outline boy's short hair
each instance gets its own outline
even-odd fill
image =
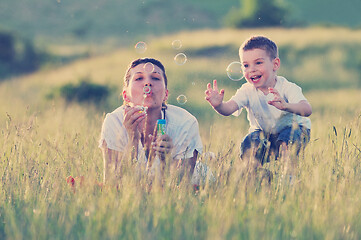
[[[244,42],[241,46],[239,50],[240,55],[241,55],[241,51],[245,51],[255,49],[260,49],[265,50],[271,59],[274,59],[278,57],[278,50],[277,46],[273,41],[266,37],[262,36],[253,36]]]

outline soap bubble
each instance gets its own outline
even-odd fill
[[[184,104],[187,102],[187,97],[184,95],[182,94],[177,97],[177,101],[178,103],[183,105]]]
[[[146,95],[147,94],[151,92],[151,87],[147,85],[145,87],[144,85],[143,91]]]
[[[172,43],[173,50],[174,49],[179,50],[182,46],[182,42],[179,40],[174,40]]]
[[[144,53],[147,49],[147,44],[144,42],[138,42],[135,46],[135,51],[140,54]]]
[[[237,81],[241,80],[244,76],[243,75],[242,68],[242,64],[239,62],[233,62],[229,64],[226,70],[227,72],[228,77],[233,81]]]
[[[143,66],[145,72],[150,73],[152,73],[154,70],[154,65],[150,62],[146,62],[148,63],[144,64],[144,68]]]
[[[174,58],[174,60],[177,65],[181,65],[185,64],[187,60],[187,56],[183,53],[178,53]]]

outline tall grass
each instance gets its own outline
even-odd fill
[[[211,183],[205,182],[196,192],[185,178],[180,182],[178,173],[166,174],[163,189],[155,181],[151,190],[146,176],[134,174],[136,166],[130,164],[124,168],[122,181],[119,189],[108,185],[101,187],[97,183],[103,180],[103,160],[97,143],[104,114],[97,107],[85,104],[70,104],[58,99],[46,100],[44,95],[55,87],[87,74],[96,82],[120,82],[122,72],[119,67],[127,65],[124,55],[131,60],[135,55],[126,49],[112,55],[75,63],[60,69],[43,71],[27,77],[2,83],[0,87],[1,108],[0,123],[1,128],[0,147],[0,239],[232,239],[361,239],[361,233],[361,143],[361,125],[360,90],[349,89],[326,91],[314,90],[305,93],[313,107],[311,140],[304,152],[299,157],[293,178],[281,173],[287,165],[282,161],[272,162],[264,166],[274,174],[270,184],[262,174],[253,176],[248,173],[239,159],[239,144],[249,125],[244,114],[237,118],[217,116],[202,98],[204,76],[222,75],[223,67],[214,62],[218,57],[190,57],[191,64],[178,67],[169,63],[169,76],[180,76],[179,80],[172,82],[179,87],[170,89],[172,103],[177,104],[175,99],[178,94],[186,93],[188,101],[184,106],[198,117],[205,151],[216,153],[213,159],[202,155],[199,160],[211,167],[216,180]],[[68,175],[84,177],[83,185],[76,181],[74,190],[66,181]],[[149,53],[171,60],[173,52],[167,53],[159,49]],[[228,83],[224,81],[228,96],[232,94],[239,83]],[[194,76],[195,84],[181,89],[182,83],[189,83],[188,76]],[[121,104],[115,94],[110,100],[114,106]],[[217,63],[227,63],[230,58],[222,57]]]
[[[273,179],[269,185],[259,177],[251,181],[245,175],[238,157],[238,134],[230,135],[235,122],[231,119],[224,121],[224,125],[214,125],[205,142],[206,151],[216,152],[216,158],[212,160],[200,158],[211,167],[216,178],[214,183],[201,186],[200,190],[195,192],[186,181],[178,183],[173,175],[167,175],[163,189],[155,187],[149,191],[145,176],[141,177],[141,181],[134,175],[134,168],[124,170],[121,188],[106,186],[102,188],[94,183],[102,180],[102,159],[97,143],[102,116],[96,113],[89,119],[89,111],[74,105],[66,108],[61,103],[43,113],[31,114],[18,119],[7,115],[6,126],[2,131],[1,155],[0,236],[11,239],[77,239],[81,238],[136,239],[230,239],[234,238],[247,239],[269,238],[274,239],[290,238],[305,239],[358,239],[361,235],[361,197],[360,193],[361,173],[360,157],[361,153],[361,119],[360,112],[348,116],[340,121],[324,123],[325,119],[336,119],[331,113],[314,122],[314,134],[304,154],[300,156],[295,177],[291,182],[280,173],[284,163],[279,161],[265,166],[273,171]],[[75,194],[66,181],[68,175],[86,177],[81,187],[76,183]]]

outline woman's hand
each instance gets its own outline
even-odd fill
[[[137,143],[139,141],[143,128],[146,115],[147,114],[143,111],[140,110],[142,109],[138,106],[134,106],[136,107],[128,107],[125,109],[124,124],[125,127],[130,139],[133,143]]]
[[[161,161],[164,161],[167,155],[170,154],[174,146],[173,143],[172,139],[166,134],[162,135],[158,135],[154,140],[152,143],[152,148],[154,152],[158,155]]]

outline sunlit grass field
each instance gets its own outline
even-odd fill
[[[120,49],[114,53],[82,60],[54,69],[45,69],[34,74],[2,82],[0,86],[0,125],[1,129],[0,160],[0,239],[282,239],[361,239],[361,108],[360,71],[357,64],[360,55],[361,32],[344,29],[321,29],[273,29],[236,31],[230,30],[188,32],[144,40],[149,46],[144,54],[135,53],[133,46]],[[186,108],[198,118],[205,152],[213,152],[216,158],[201,156],[199,160],[211,167],[215,180],[211,183],[206,182],[196,192],[186,180],[179,182],[175,176],[168,174],[162,189],[156,183],[150,191],[145,177],[136,178],[132,166],[125,167],[121,186],[117,188],[110,186],[99,187],[95,182],[101,182],[103,177],[103,162],[98,140],[104,115],[121,104],[120,93],[123,74],[128,64],[133,58],[150,56],[160,59],[166,67],[169,81],[170,95],[169,103]],[[273,179],[269,185],[259,177],[250,180],[243,172],[238,156],[241,139],[248,131],[248,123],[244,112],[239,118],[218,116],[204,99],[205,84],[216,78],[221,88],[226,88],[226,98],[230,98],[242,82],[234,82],[228,79],[224,70],[230,62],[238,60],[238,47],[245,38],[254,33],[261,33],[279,42],[282,65],[280,74],[304,87],[306,96],[313,107],[311,140],[304,153],[300,155],[295,175],[292,181],[282,174],[284,162],[272,162],[265,167],[273,171]],[[50,99],[45,97],[56,88],[66,83],[75,82],[86,76],[96,83],[110,85],[114,90],[106,102],[98,105],[90,104],[67,103],[61,98]],[[68,175],[85,177],[82,186],[76,185],[75,192],[66,182]],[[172,59],[179,52],[184,52],[189,58],[184,65],[176,65]],[[170,42],[179,38],[183,44],[180,50],[173,49]],[[175,100],[179,94],[187,95],[187,101],[183,106]]]

